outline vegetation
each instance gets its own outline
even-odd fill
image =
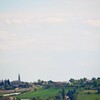
[[[67,100],[65,98],[66,92],[68,96],[69,96],[70,100],[100,100],[100,94],[97,94],[97,91],[93,90],[90,90],[78,91],[76,94],[74,90],[70,88],[70,89],[65,88],[64,90],[60,88],[55,88],[57,89],[53,88],[45,89],[43,88],[38,89],[35,93],[34,91],[28,92],[24,94],[22,94],[18,96],[19,100],[22,98],[24,99],[25,97],[25,99],[38,100]]]
[[[47,89],[43,88],[39,88],[37,91],[33,91],[29,92],[26,94],[27,93],[19,95],[18,98],[27,98],[31,99],[37,97],[44,99],[45,99],[52,96],[57,95],[57,93],[62,89],[60,88],[51,88]]]
[[[96,91],[92,90],[87,92],[82,91],[84,92],[79,92],[79,94],[77,94],[77,96],[76,100],[100,100],[100,94],[97,94]],[[93,91],[94,91],[94,92],[93,93]]]
[[[27,82],[26,82],[12,81],[11,83],[9,79],[7,81],[6,79],[1,81],[0,82],[0,89],[3,90],[11,90],[17,88],[28,88],[33,86],[29,83]]]
[[[50,98],[61,98],[63,99],[62,100],[66,97],[65,96],[69,89],[73,89],[71,88],[54,88],[54,87],[46,89],[42,87],[43,88],[40,88],[36,91],[27,92],[27,95],[26,93],[24,94],[19,95],[18,98],[22,99],[23,97],[23,99],[27,98],[30,99],[39,97],[40,98],[44,100]],[[57,99],[57,100],[58,100],[59,99]],[[60,99],[60,100],[61,100],[61,99]]]
[[[99,77],[97,78],[93,78],[90,80],[89,80],[86,78],[82,78],[78,80],[72,78],[67,82],[55,82],[51,80],[47,81],[40,80],[40,79],[36,82],[31,83],[31,84],[26,82],[22,82],[15,85],[19,87],[20,88],[22,88],[31,87],[32,89],[32,85],[34,87],[31,91],[27,92],[24,93],[24,92],[17,96],[17,100],[23,99],[38,100],[69,100],[70,97],[70,100],[100,100],[100,79]],[[1,81],[0,85],[1,89],[10,89],[9,87],[15,86],[14,85],[14,83],[9,81],[10,80],[5,80],[7,81]],[[20,87],[18,86],[20,85]],[[2,99],[2,96],[1,97]]]

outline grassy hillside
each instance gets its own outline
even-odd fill
[[[100,100],[100,94],[96,94],[95,90],[94,92],[92,91],[90,92],[91,91],[88,92],[83,92],[85,91],[81,92],[77,95],[77,100]]]
[[[37,97],[40,96],[38,97],[44,100],[47,100],[45,99],[51,96],[54,96],[58,94],[58,92],[62,90],[61,88],[52,88],[54,87],[48,89],[40,88],[36,91],[32,91],[25,93],[22,94],[18,96],[18,98],[23,99],[32,99],[33,97]],[[79,91],[79,92],[76,97],[76,100],[100,100],[100,94],[96,94],[96,91],[95,90],[91,90],[87,91],[89,90],[85,90],[83,91]],[[66,89],[66,94],[68,90],[72,88],[66,88],[65,91]]]
[[[34,91],[29,92],[19,95],[18,98],[25,99],[32,99],[34,97],[38,97],[39,95],[39,97],[44,99],[48,97],[56,95],[60,90],[61,92],[61,88],[53,88],[45,89],[42,88],[38,89],[38,90],[34,92]]]

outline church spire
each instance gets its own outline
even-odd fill
[[[20,75],[19,73],[18,75],[18,82],[20,83],[21,82]]]

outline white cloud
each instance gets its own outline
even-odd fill
[[[20,20],[16,19],[12,20],[12,22],[18,24],[22,24],[35,23],[50,23],[50,24],[63,23],[64,21],[65,20],[61,18],[51,17],[47,18],[49,17],[45,18],[40,18],[42,17],[38,18],[34,19],[35,18],[31,19],[24,19]]]
[[[35,22],[40,23],[47,23],[52,24],[61,23],[65,22],[64,18],[56,17],[45,17],[43,18],[39,18],[35,20]],[[34,21],[34,20],[33,19],[33,21]]]
[[[4,31],[0,31],[0,41],[1,39],[0,44],[0,50],[12,50],[16,49],[27,48],[30,44],[32,46],[37,40],[34,38],[30,37],[26,37],[22,36],[24,37],[19,37],[14,34],[8,33]]]
[[[20,24],[22,24],[22,21],[18,19],[13,19],[13,21],[12,19],[13,23]]]
[[[11,24],[11,20],[7,19],[6,18],[5,23],[10,24]]]
[[[100,50],[99,43],[100,45],[100,38],[98,34],[94,33],[86,32],[87,33],[78,34],[75,36],[72,35],[74,34],[58,35],[60,36],[55,35],[51,36],[43,36],[39,37],[37,36],[33,37],[29,36],[28,37],[26,36],[21,37],[21,36],[19,37],[14,34],[9,33],[5,32],[0,32],[0,40],[1,38],[0,45],[0,49],[3,50],[17,50],[24,49],[31,50],[39,52],[41,51],[44,52],[56,52],[73,51],[79,50],[84,51],[96,51]]]
[[[5,23],[10,24],[24,24],[35,23],[33,22],[38,23],[52,23],[50,24],[63,23],[64,21],[64,19],[62,18],[50,17],[52,18],[48,17],[50,18],[35,18],[37,19],[32,18],[34,19],[30,18],[32,19],[26,18],[22,19],[18,18],[14,19],[7,19],[6,18]]]
[[[45,20],[49,23],[63,23],[64,21],[64,19],[60,18],[56,18],[50,17],[52,18],[48,18]]]
[[[86,23],[93,26],[98,27],[100,27],[100,19],[89,19],[84,21],[86,22]]]
[[[23,18],[25,19],[16,18],[12,18],[14,19],[5,19],[5,23],[8,24],[13,24],[11,25],[16,24],[27,24],[31,22],[31,20],[27,19]]]
[[[71,21],[75,20],[73,21],[77,20],[75,21],[82,19],[84,17],[89,16],[86,12],[86,14],[81,12],[77,12],[77,11],[75,12],[69,12],[65,13],[67,12],[63,13],[64,12],[60,13],[62,12],[58,13],[28,13],[28,11],[26,15],[26,13],[1,13],[0,20],[3,21],[8,24],[23,24],[38,23],[48,23],[50,24],[63,23],[67,21]],[[93,21],[89,20],[85,20],[85,22],[90,23],[95,23],[95,25],[99,25],[100,23],[100,21],[99,23],[97,19],[97,21],[95,20]]]
[[[60,13],[61,14],[39,14],[33,13],[29,14],[31,13],[27,14],[23,14],[25,13],[19,14],[15,13],[15,14],[10,13],[12,14],[7,13],[9,14],[5,13],[2,13],[0,17],[0,20],[5,23],[8,24],[23,24],[38,23],[50,23],[54,24],[57,23],[61,23],[65,22],[65,21],[64,17],[67,16],[71,16],[67,14],[68,15],[64,14]]]
[[[15,34],[12,34],[5,31],[0,31],[0,37],[1,41],[8,40],[6,41],[10,40],[14,40],[15,38]]]

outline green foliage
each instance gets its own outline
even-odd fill
[[[31,99],[32,100],[34,96],[35,100],[39,95],[40,100],[48,100],[46,99],[51,100],[56,100],[56,98],[61,98],[61,99],[57,99],[59,100],[63,100],[62,99],[62,95],[64,96],[67,92],[69,89],[71,89],[71,88],[67,88],[61,89],[63,88],[57,88],[53,87],[46,89],[42,87],[43,88],[38,88],[37,91],[31,91],[24,94],[19,95],[18,98],[23,99]],[[50,99],[51,98],[53,99]]]
[[[100,86],[97,90],[97,93],[100,94]]]
[[[57,88],[48,88],[50,89],[39,88],[38,90],[34,92],[35,91],[28,92],[24,94],[19,95],[18,97],[24,99],[28,99],[26,98],[32,99],[34,95],[35,98],[39,96],[41,98],[45,98],[45,99],[51,96],[55,96],[58,92],[59,90],[60,92],[61,88],[55,89]]]
[[[3,97],[1,93],[0,98],[2,98]]]
[[[74,89],[70,90],[67,92],[67,96],[71,99],[69,100],[75,100],[76,96],[75,98],[76,94],[76,90]]]
[[[87,78],[82,78],[78,80],[72,79],[72,78],[68,81],[70,82],[53,82],[52,80],[46,81],[40,80],[40,79],[36,82],[32,83],[36,86],[35,87],[32,91],[25,93],[22,94],[18,96],[19,99],[23,99],[38,100],[64,100],[66,96],[66,93],[70,98],[70,100],[83,100],[83,98],[81,97],[85,96],[86,98],[84,100],[91,100],[89,99],[93,94],[95,98],[92,100],[99,100],[100,98],[99,96],[99,98],[96,96],[100,95],[100,79],[99,77],[97,78],[92,78],[91,80],[85,79]],[[5,81],[1,81],[0,86],[1,89],[11,89],[12,87],[12,85],[9,80],[3,80]],[[23,82],[22,85],[23,85],[22,88],[24,85],[24,88],[31,86],[30,85],[29,83]],[[83,92],[81,91],[85,90],[88,92]],[[91,92],[91,90],[95,91],[97,92]],[[37,88],[38,87],[40,88]]]
[[[81,92],[83,93],[79,92],[81,93],[77,94],[77,99],[75,100],[100,100],[100,95],[99,94],[91,93],[92,94],[88,94]]]
[[[16,100],[22,100],[20,98],[16,97]]]
[[[62,95],[62,99],[64,100],[65,98],[65,90],[66,89],[62,88],[61,95]]]

